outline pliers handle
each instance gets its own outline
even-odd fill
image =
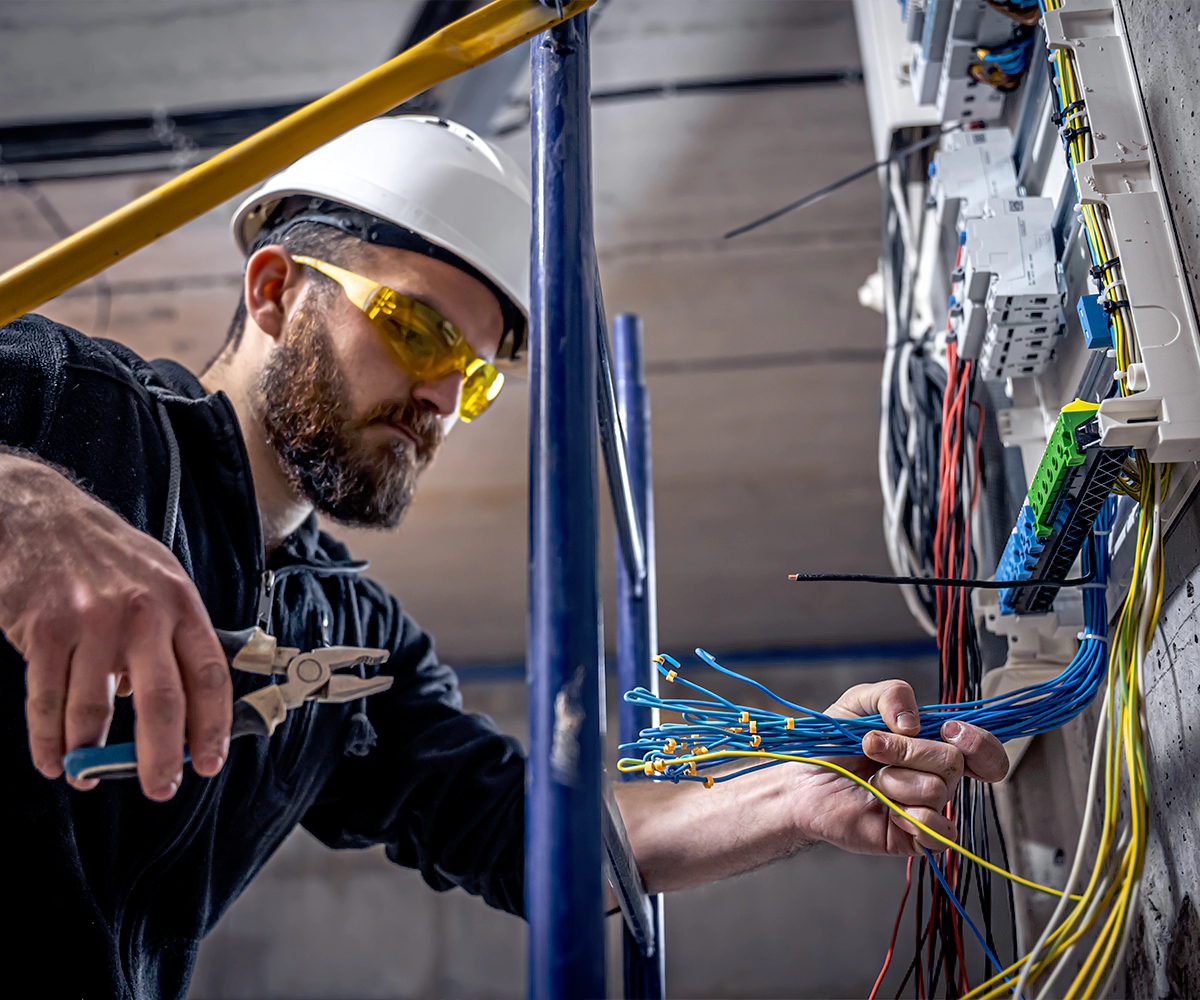
[[[216,630],[230,667],[240,671],[265,675],[283,674],[286,678],[282,683],[265,685],[234,702],[231,738],[247,735],[270,736],[291,710],[309,700],[328,703],[342,703],[388,690],[394,679],[389,676],[361,677],[333,675],[332,671],[360,664],[380,664],[389,657],[388,650],[339,646],[322,648],[302,653],[298,648],[278,646],[274,637],[255,627],[239,631]],[[80,748],[67,753],[63,759],[64,770],[69,777],[77,779],[135,778],[137,771],[136,745],[130,742],[105,746]],[[191,760],[186,746],[183,760]]]

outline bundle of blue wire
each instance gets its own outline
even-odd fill
[[[696,655],[715,671],[745,683],[787,709],[790,714],[739,705],[680,675],[680,663],[665,655],[657,665],[661,675],[699,695],[692,698],[665,698],[639,686],[624,695],[628,703],[680,715],[683,719],[643,730],[636,742],[621,745],[622,752],[647,764],[657,777],[673,780],[723,781],[782,761],[769,760],[720,777],[696,773],[732,761],[744,762],[749,758],[728,756],[723,753],[755,751],[810,758],[863,755],[862,741],[867,732],[888,730],[880,715],[840,719],[785,700],[762,684],[721,665],[706,651],[697,647]],[[1083,585],[1084,629],[1078,651],[1066,668],[1054,679],[994,697],[961,703],[928,705],[920,708],[921,738],[940,739],[940,726],[951,718],[983,727],[1003,741],[1040,734],[1064,726],[1092,702],[1107,670],[1107,604],[1105,590],[1109,572],[1108,537],[1116,506],[1111,497],[1102,507],[1083,551],[1083,575],[1090,581]],[[702,754],[708,759],[697,763],[678,759]]]
[[[1010,76],[1016,76],[1023,72],[1031,58],[1033,35],[1026,34],[1004,44],[979,50],[979,54],[983,61],[993,63]]]

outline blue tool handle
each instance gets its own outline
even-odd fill
[[[116,779],[137,777],[137,758],[135,744],[128,742],[99,747],[84,747],[70,752],[63,757],[63,767],[68,776],[75,779]],[[185,747],[184,758],[185,762],[190,761],[190,756]]]
[[[63,757],[63,769],[69,777],[77,779],[115,779],[137,777],[137,759],[135,743],[129,742],[99,747],[85,747],[70,752]],[[269,730],[261,714],[248,703],[240,700],[234,703],[231,738],[247,735],[269,735]],[[191,761],[190,754],[185,746],[184,751],[184,763]]]
[[[80,748],[65,755],[63,759],[64,770],[69,777],[77,779],[108,779],[136,777],[137,769],[136,749],[132,742],[106,746]],[[259,715],[247,705],[236,703],[234,710],[233,736],[266,732]],[[215,630],[227,659],[231,665],[234,658],[256,632],[254,626],[240,631]],[[185,747],[184,762],[190,761],[190,755]]]

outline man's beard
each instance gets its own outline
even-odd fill
[[[337,363],[319,302],[303,307],[285,332],[283,342],[263,372],[260,383],[265,433],[292,488],[322,513],[340,523],[353,526],[395,527],[411,503],[418,477],[440,448],[444,433],[438,414],[422,409],[411,398],[382,404],[360,419],[349,419],[347,382]],[[408,430],[420,444],[398,439],[371,448],[363,444],[361,432],[373,424],[388,424]]]

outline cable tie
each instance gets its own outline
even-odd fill
[[[1101,299],[1100,304],[1103,310],[1110,315],[1120,309],[1130,307],[1130,302],[1126,299],[1115,300]]]
[[[1108,642],[1108,637],[1088,632],[1081,632],[1076,635],[1079,640],[1092,640],[1104,642]]]

